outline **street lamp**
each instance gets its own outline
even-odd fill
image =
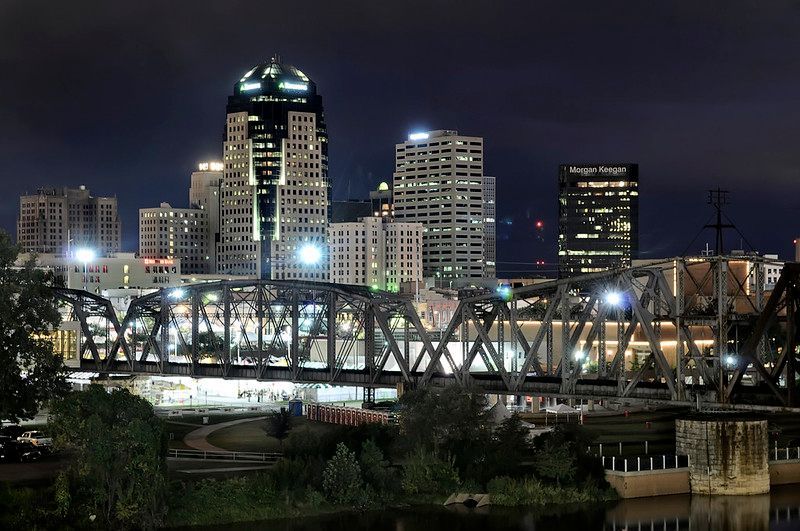
[[[83,287],[84,291],[87,291],[88,263],[93,261],[96,257],[95,251],[89,248],[80,248],[75,251],[75,256],[79,261],[83,263]]]
[[[305,265],[315,265],[319,263],[322,258],[322,252],[320,248],[313,244],[305,244],[298,250],[297,255],[300,262]]]

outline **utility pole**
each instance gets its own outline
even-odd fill
[[[729,204],[728,197],[729,191],[718,189],[708,191],[708,203],[714,207],[716,212],[716,223],[705,225],[705,228],[711,228],[715,229],[716,236],[715,247],[715,252],[716,256],[722,256],[724,253],[723,229],[730,228],[734,228],[734,225],[722,223],[722,212],[723,206]]]

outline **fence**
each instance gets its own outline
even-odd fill
[[[658,456],[648,456],[644,457],[626,458],[614,456],[602,456],[601,458],[604,469],[609,470],[627,472],[662,470],[684,468],[689,466],[689,457],[677,455],[660,455]]]
[[[587,446],[587,453],[592,453],[597,456],[612,455],[622,456],[624,448],[630,454],[635,454],[641,451],[645,454],[649,454],[649,442],[645,440],[645,441],[622,442],[610,443],[600,443]]]
[[[314,420],[329,423],[353,426],[370,423],[387,424],[394,422],[394,415],[388,412],[363,409],[351,407],[337,406],[313,403],[304,405],[306,415],[309,420]]]
[[[800,447],[790,447],[778,448],[776,444],[772,452],[772,460],[776,461],[787,460],[791,460],[795,459],[800,460]]]
[[[169,449],[167,455],[169,458],[227,461],[257,462],[270,463],[274,463],[283,457],[283,454],[279,453],[240,452],[192,450],[186,449]]]

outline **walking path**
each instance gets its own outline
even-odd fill
[[[229,421],[201,427],[185,435],[183,440],[186,445],[197,450],[227,452],[228,450],[210,444],[207,440],[208,435],[215,431],[234,425],[266,419],[266,415],[259,417],[253,417]]]

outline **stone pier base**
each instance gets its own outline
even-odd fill
[[[718,415],[705,415],[694,418],[676,421],[676,448],[678,454],[689,456],[689,477],[692,494],[731,495],[747,495],[769,493],[770,479],[768,463],[768,440],[767,421],[737,418],[723,413]]]

